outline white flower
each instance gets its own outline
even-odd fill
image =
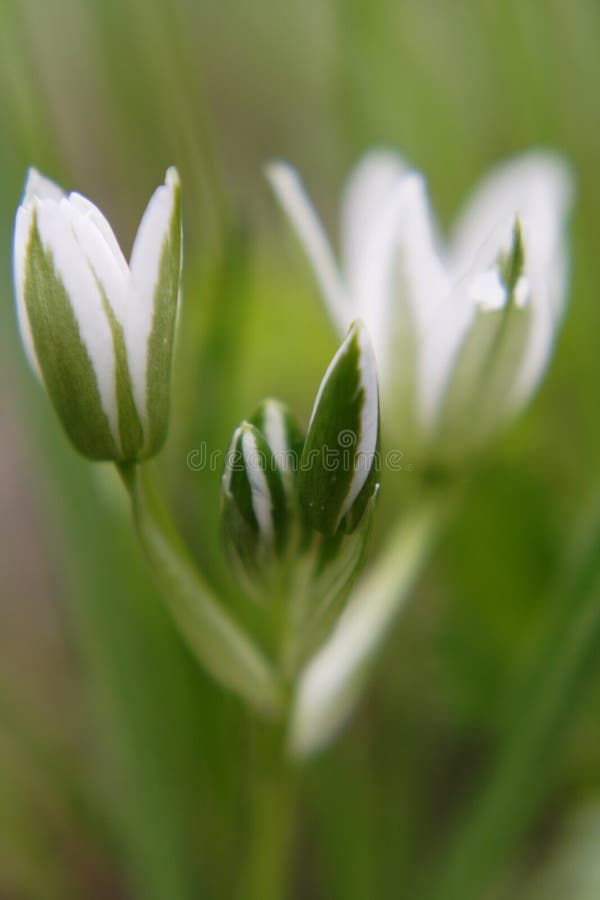
[[[279,161],[268,166],[269,180],[302,241],[335,324],[342,332],[356,316],[364,318],[372,335],[379,367],[386,424],[396,438],[408,442],[417,436],[433,455],[457,454],[477,445],[528,400],[544,373],[564,309],[568,266],[563,227],[571,205],[572,177],[566,162],[553,153],[534,150],[494,170],[478,189],[457,222],[447,247],[440,241],[430,211],[424,178],[396,154],[382,151],[369,153],[352,174],[342,198],[339,265],[295,169]]]
[[[22,339],[30,362],[44,384],[69,437],[80,451],[93,459],[134,460],[154,454],[163,443],[167,429],[171,360],[181,269],[180,185],[176,170],[171,168],[148,204],[136,236],[128,266],[109,223],[93,203],[78,193],[65,194],[62,189],[32,168],[28,174],[23,198],[16,215],[14,242],[14,272],[17,312]]]

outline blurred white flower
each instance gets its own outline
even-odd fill
[[[531,151],[493,170],[479,187],[454,226],[449,244],[443,246],[433,221],[423,177],[395,153],[380,151],[367,154],[352,175],[342,197],[339,265],[296,171],[286,163],[274,162],[266,170],[271,185],[294,226],[312,264],[333,321],[342,333],[356,316],[365,319],[373,338],[380,374],[386,429],[406,446],[425,445],[434,457],[459,455],[476,446],[527,402],[545,372],[565,305],[568,264],[563,230],[572,200],[572,177],[568,165],[553,152]]]
[[[168,169],[165,184],[156,190],[143,216],[128,265],[108,221],[91,201],[77,193],[66,194],[58,186],[31,168],[16,217],[14,241],[14,272],[17,313],[22,339],[31,364],[40,377],[71,440],[82,453],[94,459],[132,460],[150,456],[160,448],[166,435],[169,401],[171,359],[181,268],[180,182],[175,169]]]

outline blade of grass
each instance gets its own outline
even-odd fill
[[[498,875],[539,811],[551,774],[559,759],[562,742],[578,712],[580,700],[584,697],[586,681],[600,645],[600,516],[597,509],[583,551],[567,583],[562,586],[546,635],[523,683],[513,699],[514,714],[507,738],[485,783],[464,812],[429,880],[414,896],[424,900],[463,900],[467,897],[483,897]]]

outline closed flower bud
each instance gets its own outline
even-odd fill
[[[303,435],[299,426],[288,408],[282,403],[273,399],[268,399],[262,402],[250,420],[251,424],[255,426],[264,437],[272,456],[274,464],[280,473],[288,505],[293,508],[297,501],[296,479],[304,441]]]
[[[169,407],[171,362],[180,283],[181,249],[180,185],[176,169],[168,169],[165,184],[156,190],[143,215],[128,266],[109,223],[94,204],[76,192],[66,195],[58,186],[31,169],[15,221],[14,270],[17,312],[22,339],[32,366],[40,378],[71,441],[79,451],[91,459],[130,462],[153,456],[161,447],[166,437]]]
[[[291,674],[327,635],[342,609],[354,578],[364,560],[371,531],[378,487],[376,483],[379,430],[377,378],[373,355],[365,327],[356,322],[329,367],[317,395],[306,441],[286,407],[274,400],[266,400],[251,419],[236,428],[227,454],[222,482],[222,524],[226,552],[240,583],[249,593],[276,606],[277,629],[283,634],[282,666]]]
[[[376,363],[370,339],[364,324],[355,322],[325,374],[315,401],[302,456],[299,475],[299,494],[301,507],[310,525],[319,532],[332,535],[339,531],[352,532],[360,520],[375,490],[379,466],[379,405]]]
[[[270,592],[277,575],[288,544],[290,534],[293,487],[288,485],[290,475],[295,476],[290,456],[294,451],[286,436],[294,432],[294,427],[281,406],[270,401],[259,411],[255,419],[262,423],[267,432],[262,431],[250,422],[243,422],[235,431],[227,453],[222,481],[222,521],[226,552],[242,584],[252,593]]]

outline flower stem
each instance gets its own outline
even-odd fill
[[[252,763],[251,812],[246,844],[247,853],[241,872],[237,896],[242,900],[285,900],[291,888],[291,860],[295,833],[296,785],[297,771],[290,762],[285,751],[283,727],[253,722],[251,726],[253,733],[251,759]]]
[[[282,703],[281,689],[276,673],[259,648],[222,607],[191,559],[189,553],[152,486],[147,471],[135,465],[117,467],[130,496],[133,515],[140,541],[155,571],[166,602],[175,621],[198,659],[218,682],[241,695],[263,714],[272,717],[280,714]]]

